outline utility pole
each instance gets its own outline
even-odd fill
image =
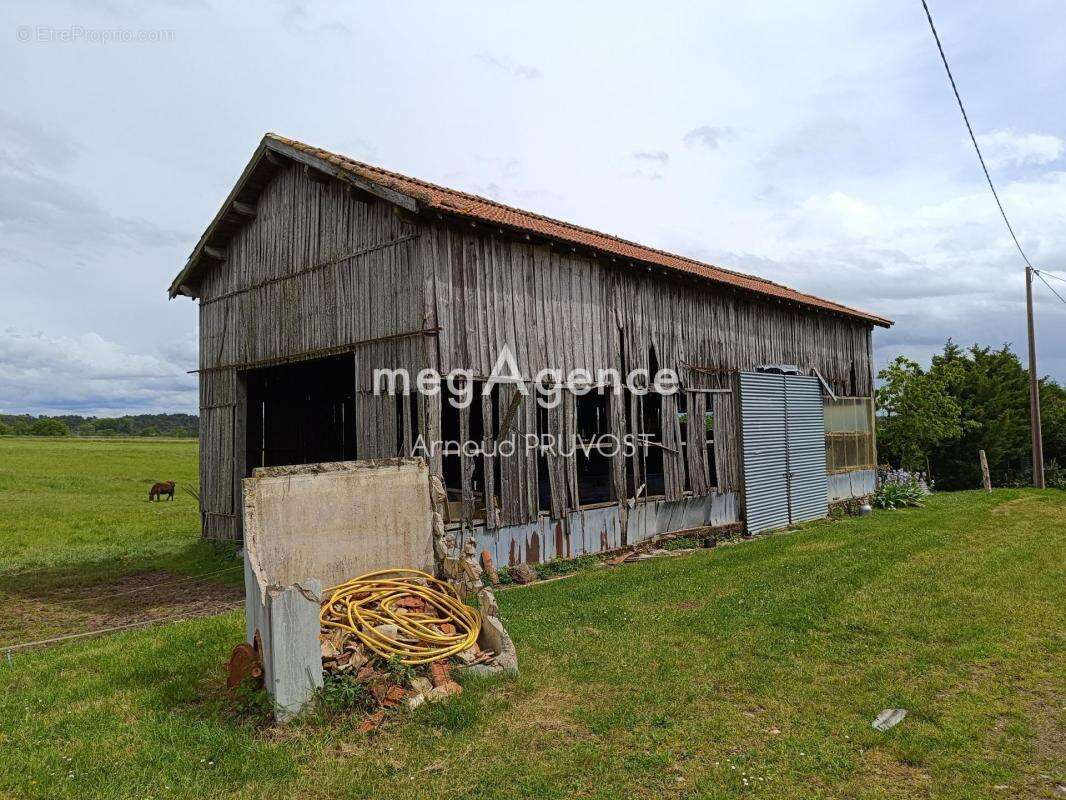
[[[1032,292],[1033,268],[1026,266],[1026,289],[1030,398],[1030,410],[1032,445],[1033,481],[1034,488],[1045,489],[1044,463],[1043,458],[1039,382],[1037,370]]]

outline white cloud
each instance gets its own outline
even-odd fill
[[[1066,140],[1053,135],[1032,133],[1023,134],[1007,129],[976,136],[989,169],[1048,164],[1057,161],[1066,150]]]
[[[195,364],[195,350],[190,352],[187,344],[174,349],[179,361],[160,356],[131,352],[95,333],[87,333],[77,337],[56,337],[9,328],[0,333],[0,410],[6,412],[59,413],[63,412],[110,415],[141,411],[190,411],[197,407],[196,377],[185,372]]]
[[[185,409],[195,406],[195,379],[182,371],[195,365],[196,304],[166,300],[164,292],[266,130],[273,130],[423,178],[497,197],[513,205],[752,272],[899,320],[895,329],[874,333],[879,356],[898,348],[930,348],[945,339],[1024,342],[1024,296],[1018,257],[982,180],[929,33],[916,28],[913,10],[882,3],[779,5],[771,15],[736,4],[687,4],[656,16],[635,0],[567,8],[565,15],[489,5],[459,15],[447,4],[326,4],[299,0],[264,14],[253,2],[168,4],[148,17],[131,1],[82,8],[77,23],[98,28],[175,28],[180,35],[167,46],[66,47],[11,44],[0,51],[0,148],[0,326],[20,330],[19,355],[6,342],[0,370],[0,404],[7,410],[49,407]],[[1022,171],[994,174],[1009,214],[1034,262],[1049,268],[1066,266],[1066,219],[1062,108],[1066,62],[1052,0],[1020,17],[1007,7],[984,9],[979,23],[965,28],[975,62],[958,58],[965,99],[989,133],[988,154]],[[1053,361],[1066,337],[1066,309],[1038,284],[1038,335],[1045,369],[1064,380],[1066,363]],[[358,46],[334,47],[316,31],[335,19]],[[72,362],[51,346],[25,352],[32,329],[82,356]],[[0,4],[0,20],[9,32],[26,21],[18,3]],[[1021,51],[996,47],[1006,25],[1027,45]],[[669,151],[669,163],[631,157],[638,146]],[[958,35],[967,18],[942,19],[945,36]],[[113,87],[114,102],[102,102],[99,86]],[[83,341],[91,330],[105,343]]]

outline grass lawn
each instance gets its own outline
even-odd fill
[[[472,687],[449,705],[422,708],[369,738],[356,733],[356,719],[310,720],[282,729],[262,728],[228,711],[220,685],[227,651],[243,636],[240,612],[29,653],[0,668],[0,794],[21,798],[206,797],[396,798],[643,797],[1058,797],[1056,783],[1065,783],[1063,632],[1066,628],[1066,493],[1008,490],[936,495],[925,508],[819,524],[735,546],[586,572],[573,578],[500,593],[500,608],[519,649],[521,676],[514,681]],[[870,729],[874,715],[891,706],[910,710],[904,722],[884,734]]]
[[[189,439],[99,439],[0,437],[0,644],[47,636],[70,629],[72,620],[88,619],[72,608],[75,594],[96,594],[103,585],[133,573],[198,574],[234,565],[232,549],[199,540],[199,514],[196,500],[181,488],[198,486],[197,441]],[[29,598],[59,590],[69,593],[61,610],[40,609],[45,618],[30,625],[19,608]],[[154,481],[175,480],[179,486],[174,500],[148,503],[147,492]],[[222,580],[241,581],[240,569],[219,575]]]

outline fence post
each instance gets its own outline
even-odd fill
[[[979,452],[980,463],[982,472],[983,487],[986,492],[991,492],[992,489],[988,464],[985,450],[981,449]]]

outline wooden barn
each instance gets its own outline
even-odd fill
[[[871,493],[874,480],[872,330],[891,321],[761,279],[698,262],[358,162],[268,133],[168,292],[199,300],[202,526],[208,539],[241,538],[241,481],[254,467],[416,455],[420,442],[459,440],[490,444],[546,433],[581,444],[605,435],[643,437],[635,453],[596,447],[435,452],[427,460],[449,490],[448,524],[495,553],[498,563],[534,562],[621,547],[667,531],[745,524],[753,533],[824,515],[829,503]],[[545,368],[588,371],[674,368],[680,377],[680,392],[565,392],[558,407],[544,409],[513,384],[496,385],[467,408],[455,409],[447,387],[439,394],[374,392],[374,368],[467,370],[481,387],[505,344],[526,381]]]

